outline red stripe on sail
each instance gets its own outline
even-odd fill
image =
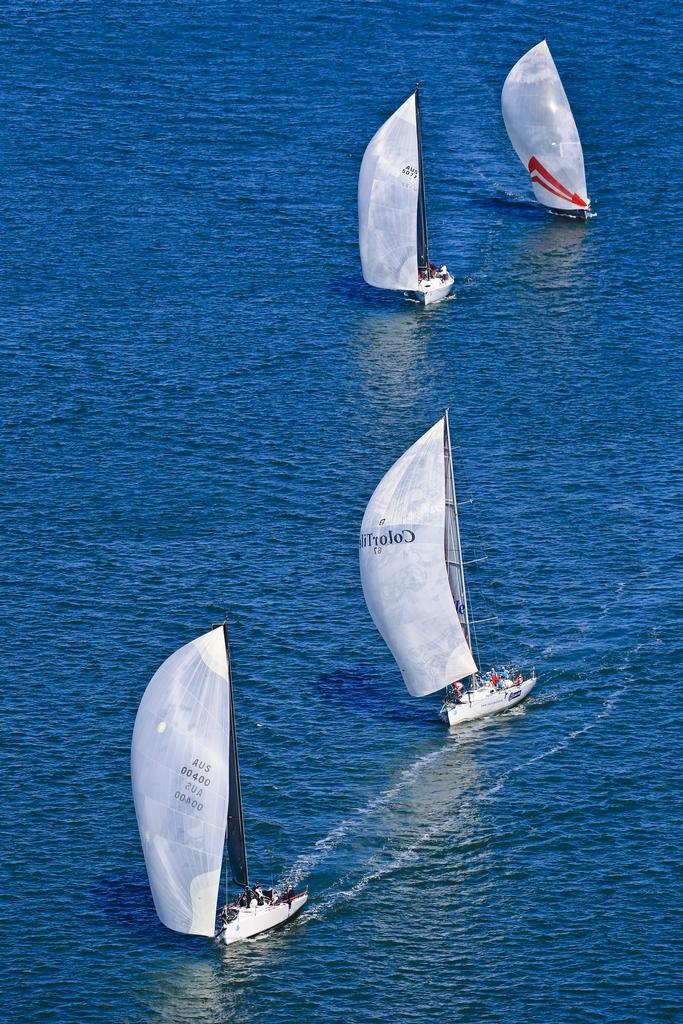
[[[537,183],[556,196],[583,208],[587,208],[587,203],[576,193],[572,194],[555,178],[546,169],[535,156],[532,156],[529,162],[528,168],[531,175],[531,181]],[[537,171],[542,177],[534,176],[533,171]]]
[[[535,156],[532,156],[529,162],[528,168],[530,173],[537,171],[552,185],[561,192],[565,194],[568,199],[571,199],[572,195],[560,182],[551,175]]]
[[[540,185],[548,191],[567,202],[571,201],[571,197],[562,192],[560,192],[553,188],[541,178],[532,174],[531,181]]]

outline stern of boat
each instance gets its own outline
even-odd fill
[[[522,702],[533,689],[538,680],[533,669],[532,674],[518,684],[512,683],[501,689],[485,686],[470,694],[465,693],[459,702],[444,700],[438,716],[450,727],[455,726],[503,711]]]
[[[445,282],[440,279],[431,279],[421,281],[415,291],[405,292],[406,297],[425,305],[433,304],[446,298],[452,290],[454,285],[454,278],[449,274]]]
[[[287,897],[281,897],[274,903],[235,908],[238,913],[218,931],[216,937],[219,942],[229,944],[252,937],[266,931],[279,927],[298,914],[305,904],[308,898],[308,888]]]

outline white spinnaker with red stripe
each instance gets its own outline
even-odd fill
[[[445,421],[443,417],[401,456],[379,483],[366,508],[360,535],[360,571],[366,603],[377,628],[396,660],[407,688],[413,696],[422,696],[444,688],[453,681],[475,673],[477,668],[463,631],[449,580],[445,550],[446,508],[446,488]]]
[[[501,101],[503,116],[509,137],[518,156],[531,175],[532,186],[536,197],[543,205],[558,210],[577,213],[591,205],[587,192],[582,148],[574,118],[556,67],[545,39],[526,53],[514,66],[508,75],[503,87]]]

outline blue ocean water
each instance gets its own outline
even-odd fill
[[[667,1022],[681,1019],[680,868],[681,589],[680,232],[675,170],[680,164],[680,44],[670,6],[652,0],[627,8],[587,3],[407,4],[85,4],[64,2],[3,5],[1,250],[4,483],[0,507],[4,560],[0,630],[4,644],[3,1019],[24,1022],[476,1022]],[[221,617],[230,616],[248,845],[254,877],[292,875],[312,887],[308,910],[288,928],[228,951],[165,931],[151,906],[130,792],[129,743],[137,704],[152,672],[167,655]],[[357,570],[357,533],[365,504],[382,473],[449,405],[462,498],[465,551],[488,556],[471,574],[474,602],[496,607],[500,625],[480,628],[482,656],[534,665],[541,680],[531,700],[513,712],[450,736],[437,719],[438,699],[411,700],[365,609]],[[456,273],[456,298],[427,311],[361,284],[354,195],[362,149],[420,79],[431,250]],[[546,36],[581,130],[595,219],[585,225],[552,218],[533,204],[526,175],[509,145],[499,111],[499,88],[516,58]]]

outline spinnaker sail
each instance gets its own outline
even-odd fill
[[[160,666],[147,687],[138,710],[133,734],[131,768],[135,807],[150,884],[157,913],[163,924],[177,932],[213,936],[228,812],[231,721],[230,673],[223,630],[217,627],[178,650]]]
[[[360,571],[366,603],[377,628],[396,660],[408,690],[413,696],[424,696],[476,672],[477,668],[465,635],[449,580],[445,546],[447,518],[446,483],[450,466],[445,457],[447,428],[445,416],[422,436],[393,466],[379,483],[365,511],[360,536]]]
[[[416,289],[418,282],[418,199],[420,189],[420,161],[418,149],[417,100],[415,92],[402,105],[381,127],[366,148],[361,167],[358,185],[359,238],[363,276],[367,283],[375,287],[396,290]],[[426,223],[425,219],[423,246],[426,252]]]
[[[526,53],[514,66],[508,75],[503,87],[501,101],[503,117],[509,137],[518,156],[529,172],[535,196],[544,205],[560,212],[580,213],[589,207],[582,148],[574,118],[561,81],[545,39]]]

